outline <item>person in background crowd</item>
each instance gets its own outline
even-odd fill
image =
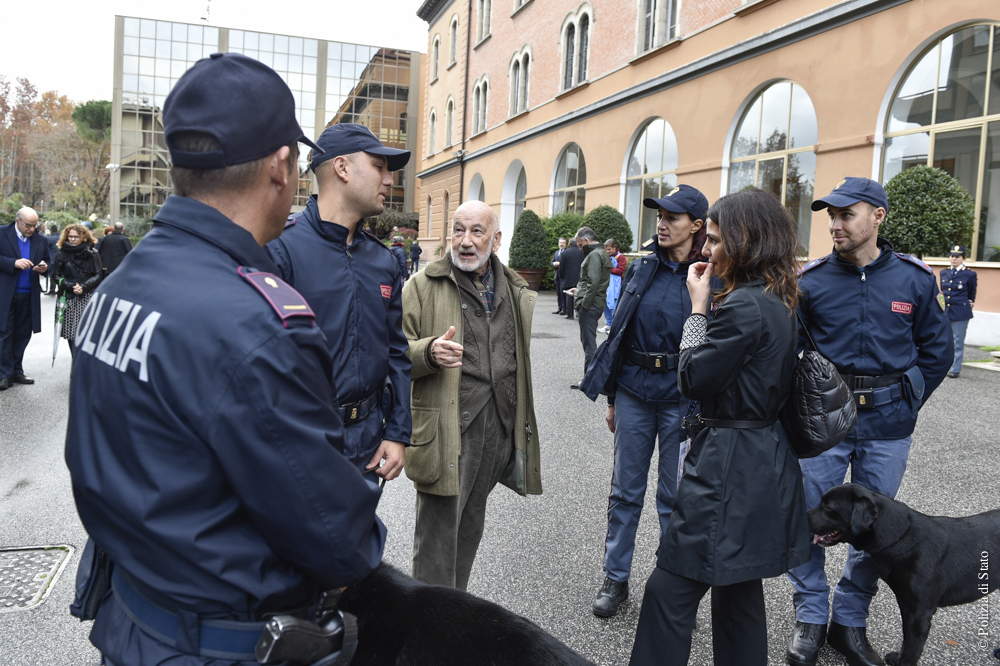
[[[403,168],[410,158],[409,151],[385,147],[368,128],[361,125],[343,123],[326,128],[317,141],[324,153],[312,155],[311,168],[316,175],[319,193],[310,197],[304,210],[292,217],[283,234],[265,247],[285,280],[300,291],[316,312],[317,324],[323,332],[334,360],[333,376],[344,426],[345,454],[374,485],[378,478],[391,481],[400,475],[405,457],[404,448],[411,438],[410,397],[410,361],[406,354],[407,343],[402,330],[402,287],[407,267],[401,241],[390,250],[373,235],[362,229],[363,219],[380,215],[395,172]]]
[[[677,374],[680,393],[689,399],[701,401],[703,429],[696,435],[686,458],[671,517],[657,553],[657,565],[646,585],[630,665],[658,664],[681,665],[688,663],[695,617],[701,598],[711,588],[713,655],[715,666],[766,666],[768,655],[767,627],[762,578],[773,577],[809,559],[809,535],[800,468],[777,414],[790,394],[797,353],[797,237],[795,221],[775,196],[761,190],[749,189],[722,197],[707,211],[707,239],[703,252],[710,262],[692,265],[686,273],[692,313],[684,323]],[[713,299],[720,305],[710,322],[706,319],[712,302],[712,275],[725,278],[727,286]]]
[[[402,277],[403,276],[404,281],[409,276],[408,267],[407,255],[404,243],[404,238],[401,236],[394,236],[390,250],[399,263]]]
[[[94,245],[94,240],[89,230],[81,224],[71,224],[63,229],[58,251],[51,267],[52,278],[56,281],[58,294],[66,294],[67,298],[61,337],[68,341],[71,354],[75,357],[78,347],[74,342],[79,321],[91,298],[94,291],[101,282],[104,275],[101,259]]]
[[[627,269],[627,258],[619,250],[618,242],[612,238],[605,240],[605,248],[612,262],[611,276],[608,289],[607,302],[604,313],[605,319],[605,326],[599,331],[608,335],[612,322],[614,313],[620,294],[622,279]]]
[[[298,141],[318,149],[297,124],[292,92],[274,70],[242,54],[216,53],[195,63],[175,84],[162,109],[174,191],[155,215],[155,224],[128,260],[101,285],[86,315],[95,334],[82,344],[74,361],[66,436],[66,457],[79,516],[91,539],[84,553],[105,553],[109,563],[82,569],[78,613],[98,604],[90,636],[107,666],[257,666],[254,650],[269,617],[315,610],[323,592],[354,584],[379,566],[387,531],[376,515],[379,493],[345,457],[328,344],[307,301],[279,277],[263,246],[281,234],[298,188]]]
[[[579,281],[573,292],[573,306],[579,317],[580,336],[585,357],[584,376],[596,351],[596,334],[599,319],[606,305],[606,298],[612,264],[603,245],[597,241],[596,233],[588,227],[581,227],[577,233],[576,238],[585,255],[581,268]],[[579,383],[572,383],[570,389],[579,389]]]
[[[571,295],[566,292],[576,288],[579,281],[584,255],[583,251],[579,248],[577,239],[575,237],[569,240],[569,247],[563,251],[557,273],[562,282],[563,304],[566,316],[570,320],[574,319],[574,310]]]
[[[554,269],[554,274],[555,288],[557,299],[557,310],[551,314],[566,315],[566,295],[563,291],[564,288],[561,273],[559,269],[562,256],[567,247],[567,239],[561,236],[558,240],[558,249],[554,252],[551,264]]]
[[[954,360],[947,377],[959,378],[964,352],[965,338],[968,325],[973,316],[973,309],[977,293],[977,273],[965,266],[966,248],[958,244],[951,249],[950,256],[951,268],[943,269],[940,274],[941,291],[945,297],[948,315],[951,325],[955,351]]]
[[[105,236],[97,242],[97,250],[107,274],[110,275],[120,264],[124,258],[132,249],[131,241],[124,233],[124,224],[118,221],[112,228],[107,226]],[[112,232],[106,232],[110,228]]]
[[[38,216],[31,207],[22,207],[16,212],[14,223],[0,229],[0,390],[6,390],[14,384],[33,384],[35,380],[26,376],[22,367],[23,355],[33,333],[41,332],[41,289],[39,275],[46,273],[51,257],[47,240],[40,234],[35,234],[38,224]]]
[[[808,509],[818,506],[825,491],[843,482],[849,467],[851,481],[894,498],[904,475],[919,409],[943,379],[955,356],[944,296],[939,291],[932,269],[919,259],[894,251],[891,244],[877,235],[890,207],[883,186],[867,178],[850,177],[842,179],[830,194],[811,203],[813,211],[828,209],[834,252],[801,267],[799,312],[820,353],[832,362],[854,393],[858,409],[858,422],[843,442],[818,456],[800,461]],[[884,663],[868,642],[866,628],[869,605],[877,589],[878,574],[869,554],[850,546],[843,575],[833,594],[832,613],[823,546],[812,544],[810,560],[787,573],[795,591],[793,598],[797,621],[785,654],[791,666],[813,666],[824,640],[844,656],[852,666],[875,666]],[[804,332],[799,347],[806,346]]]
[[[661,538],[664,534],[673,508],[682,435],[681,422],[689,404],[677,389],[677,354],[684,322],[691,313],[691,300],[685,283],[690,265],[705,258],[700,254],[706,240],[704,222],[709,202],[699,190],[682,184],[663,199],[645,198],[644,206],[658,210],[657,235],[642,245],[652,253],[632,263],[624,279],[631,289],[622,292],[608,339],[602,344],[580,387],[591,400],[604,393],[608,402],[606,422],[614,437],[614,460],[603,561],[604,581],[591,605],[595,616],[612,617],[627,597],[637,528],[644,502],[650,463],[655,446],[659,446],[656,501]]]
[[[412,275],[419,271],[420,267],[420,257],[422,253],[422,248],[419,244],[419,240],[414,239],[411,245],[409,255],[410,253],[410,267],[409,274]]]
[[[58,226],[53,223],[48,226],[48,235],[45,236],[48,242],[50,256],[54,258],[58,250],[58,243],[61,239],[61,235]],[[46,282],[46,286],[44,293],[51,295],[56,294],[56,285],[49,272],[45,272]],[[46,225],[42,225],[43,230]]]
[[[530,355],[531,323],[537,295],[519,275],[501,263],[495,252],[500,247],[501,234],[496,213],[481,201],[461,203],[453,217],[451,252],[408,280],[403,292],[404,328],[409,344],[408,353],[413,362],[413,446],[409,449],[405,470],[417,490],[412,576],[424,582],[466,589],[483,532],[488,495],[499,481],[521,495],[541,493],[539,434],[534,410]]]

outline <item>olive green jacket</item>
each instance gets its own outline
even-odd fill
[[[601,311],[605,310],[607,290],[609,286],[612,264],[605,247],[599,243],[592,243],[584,248],[585,256],[581,268],[581,274],[574,297],[574,308],[578,310],[589,310],[596,307]]]
[[[458,468],[461,440],[459,395],[462,368],[434,368],[428,361],[429,345],[452,326],[456,327],[455,342],[462,344],[463,319],[458,285],[453,274],[450,259],[447,255],[408,279],[402,292],[403,329],[409,343],[408,354],[412,362],[411,408],[413,421],[411,445],[407,450],[404,471],[420,492],[451,497],[459,493]],[[541,494],[540,451],[533,401],[530,358],[531,326],[537,293],[528,289],[525,280],[504,265],[502,275],[506,279],[516,327],[517,385],[517,402],[513,429],[514,453],[500,482],[522,495]]]

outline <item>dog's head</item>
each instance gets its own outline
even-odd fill
[[[807,512],[810,532],[814,535],[812,543],[827,547],[843,542],[853,543],[872,528],[878,516],[877,504],[874,493],[866,488],[856,484],[845,484],[834,487],[825,493],[819,506]]]

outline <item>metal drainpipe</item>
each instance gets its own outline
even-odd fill
[[[471,47],[471,30],[472,8],[472,0],[468,0],[467,27],[467,41],[465,59],[464,86],[463,95],[463,118],[461,148],[461,154],[459,155],[460,173],[459,206],[463,203],[464,195],[465,147],[466,143],[467,129],[468,90],[469,76],[469,67]]]

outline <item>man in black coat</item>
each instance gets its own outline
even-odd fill
[[[50,256],[53,260],[58,250],[58,242],[61,236],[59,228],[56,224],[51,224],[48,228],[49,234],[45,237],[48,243]],[[52,280],[49,274],[46,271],[46,286],[45,293],[53,296],[56,292],[56,285]]]
[[[126,254],[132,250],[132,246],[128,237],[123,234],[124,227],[121,222],[117,222],[114,226],[112,233],[105,236],[100,239],[97,244],[97,248],[102,264],[109,276],[115,270],[124,258]]]
[[[569,241],[570,247],[563,251],[557,273],[557,277],[561,280],[561,285],[563,290],[567,290],[575,288],[579,281],[584,255],[584,253],[578,246],[577,240],[574,238]],[[571,302],[565,309],[567,319],[574,319],[574,312]]]
[[[557,311],[552,314],[566,315],[566,309],[565,305],[567,296],[563,292],[564,287],[562,281],[559,269],[562,256],[567,247],[567,239],[561,236],[558,240],[558,249],[554,252],[551,264],[553,266],[555,274],[555,287],[557,299]]]
[[[14,223],[0,230],[0,390],[5,390],[13,384],[33,384],[34,380],[25,376],[22,366],[23,355],[33,332],[41,332],[41,315],[39,274],[46,273],[50,259],[48,242],[44,236],[35,233],[38,223],[37,213],[29,207],[23,207],[16,214]]]

